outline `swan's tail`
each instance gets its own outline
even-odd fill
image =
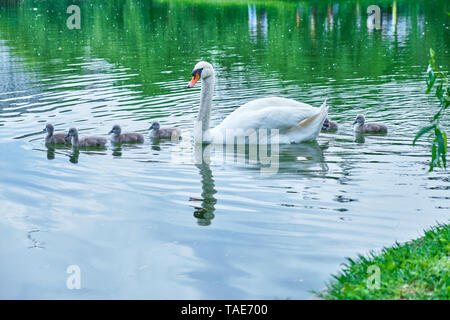
[[[322,105],[318,110],[317,113],[310,117],[301,121],[295,126],[289,129],[289,135],[291,142],[306,141],[311,141],[316,139],[320,132],[322,128],[324,122],[328,115],[327,97]]]

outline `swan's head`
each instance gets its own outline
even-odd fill
[[[353,124],[353,125],[357,124],[360,125],[364,125],[365,121],[365,117],[362,115],[357,115],[357,116]]]
[[[74,136],[78,136],[78,133],[76,128],[71,128],[66,136],[66,138]]]
[[[46,132],[50,134],[48,135],[52,135],[54,131],[54,128],[52,124],[47,124],[45,128],[44,127],[43,132]]]
[[[211,64],[205,61],[200,61],[200,62],[196,64],[192,72],[192,78],[187,87],[190,88],[194,86],[199,79],[206,79],[212,76],[213,76],[214,72],[213,68]]]
[[[153,130],[157,131],[160,129],[160,125],[159,122],[155,121],[154,121],[149,129],[149,130]]]
[[[118,125],[114,125],[112,129],[109,133],[110,134],[112,133],[116,135],[120,135],[121,133],[121,127]]]

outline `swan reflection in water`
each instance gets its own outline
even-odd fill
[[[62,150],[67,151],[63,153],[61,152],[64,156],[68,156],[70,162],[75,164],[78,163],[79,156],[80,152],[78,148],[73,148],[69,146],[63,147],[65,146],[60,146],[48,144],[47,146],[46,144],[47,150],[47,159],[50,160],[54,160],[57,153],[59,153],[59,150]]]
[[[324,158],[323,151],[327,146],[319,146],[316,140],[308,143],[292,144],[267,144],[267,146],[258,144],[254,145],[248,144],[240,145],[236,144],[232,145],[194,144],[194,150],[190,149],[194,158],[194,163],[200,175],[201,187],[201,194],[199,198],[192,197],[188,200],[199,203],[191,205],[194,209],[193,215],[197,220],[197,224],[201,226],[210,226],[215,216],[215,208],[217,204],[215,182],[211,167],[227,166],[227,170],[246,170],[254,173],[254,179],[263,178],[279,174],[294,174],[308,177],[327,173],[328,167]],[[61,149],[70,150],[69,159],[71,163],[78,163],[81,148],[73,147],[62,147]],[[169,142],[165,144],[153,143],[152,150],[161,150],[171,146],[175,147],[170,154],[180,152],[179,143],[173,146]],[[48,146],[47,157],[52,160],[55,156],[55,146]],[[122,156],[122,146],[116,146],[113,150],[113,156]],[[96,150],[82,152],[86,154],[106,155],[104,153],[100,153]]]
[[[218,192],[215,189],[214,181],[211,170],[209,164],[204,162],[195,166],[199,169],[201,177],[202,188],[201,199],[201,207],[195,206],[194,217],[196,217],[198,225],[203,226],[207,226],[211,224],[212,219],[214,219],[215,204],[218,202],[214,196],[214,194]]]
[[[136,149],[138,150],[142,147],[137,143],[131,143],[127,144],[119,143],[112,143],[111,145],[112,155],[115,157],[122,157],[123,153],[125,153],[125,154],[131,150]]]
[[[55,158],[55,149],[56,149],[54,145],[47,145],[47,159],[50,160],[56,159]]]
[[[318,174],[325,174],[329,169],[324,157],[323,150],[328,148],[328,145],[320,146],[317,141],[305,143],[284,145],[280,146],[280,164],[279,173],[292,173],[305,175],[309,176]]]
[[[50,160],[54,160],[56,156],[57,153],[60,153],[60,149],[61,150],[65,150],[66,151],[71,149],[71,146],[58,145],[52,144],[46,144],[47,152],[47,159]],[[62,151],[61,154],[65,154],[66,153],[62,153]]]
[[[355,132],[354,138],[355,137],[354,141],[361,144],[364,143],[365,143],[365,137],[364,133],[359,132]]]
[[[121,157],[122,155],[122,145],[120,144],[113,144],[112,153],[113,156],[116,157]]]
[[[73,148],[71,154],[69,156],[69,161],[72,163],[77,164],[79,159],[80,152],[79,148]]]
[[[315,141],[308,143],[282,145],[278,145],[275,149],[280,151],[271,153],[270,143],[267,150],[273,156],[277,156],[278,165],[277,168],[277,173],[260,169],[267,168],[267,164],[263,164],[257,159],[252,159],[252,153],[248,144],[246,148],[239,147],[235,144],[232,152],[223,152],[227,146],[219,145],[196,145],[194,151],[196,167],[199,169],[201,179],[202,189],[201,198],[190,198],[190,201],[198,201],[202,203],[194,206],[195,210],[193,215],[197,220],[198,225],[207,226],[211,224],[215,216],[215,206],[217,202],[215,195],[217,192],[211,168],[211,163],[215,166],[220,163],[223,165],[230,165],[241,170],[250,170],[254,171],[259,170],[261,177],[267,177],[267,172],[274,174],[279,174],[291,173],[309,176],[320,174],[325,174],[328,170],[328,165],[326,164],[322,149],[326,149],[326,146],[322,147]]]
[[[329,169],[324,157],[323,150],[327,148],[327,145],[321,146],[315,141],[296,144],[278,144],[274,145],[270,144],[264,145],[257,144],[229,145],[216,145],[212,144],[202,147],[201,152],[199,147],[196,147],[195,154],[195,163],[199,164],[206,162],[207,164],[231,166],[231,170],[238,168],[258,172],[262,176],[269,176],[284,173],[301,173],[305,174],[321,172],[326,173]]]
[[[69,147],[51,145],[47,145],[47,160],[51,160],[55,159],[55,155],[59,152],[56,150],[62,150],[69,151],[68,153],[66,152],[60,154],[62,154],[69,157],[69,161],[72,163],[77,164],[79,160],[80,152],[80,148],[75,146]],[[106,148],[102,148],[96,147],[98,148],[89,148],[92,150],[84,150],[84,152],[82,153],[89,154],[104,155],[107,153],[100,153],[97,151],[104,151],[105,149]],[[113,150],[113,155],[118,156],[122,155],[121,154],[121,149],[119,148],[118,150],[116,149]],[[119,152],[119,154],[115,154],[115,152]],[[85,149],[86,148],[82,148],[81,150]]]
[[[104,147],[94,147],[82,148],[74,146],[72,146],[72,149],[70,154],[69,155],[69,161],[72,163],[77,164],[79,159],[80,154],[80,150],[83,151],[83,154],[94,155],[106,155],[106,153],[101,151],[105,151],[107,149]]]
[[[201,206],[192,206],[196,209],[193,214],[196,219],[197,217],[197,224],[201,226],[208,226],[214,218],[215,204],[218,202],[214,196],[217,192],[215,188],[214,180],[210,166],[210,149],[208,145],[201,145],[197,144],[194,151],[195,161],[195,165],[199,170],[202,187],[201,199],[194,198],[190,198],[190,201],[201,201]]]

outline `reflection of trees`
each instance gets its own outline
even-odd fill
[[[258,16],[258,11],[255,4],[248,4],[248,19],[249,33],[251,40],[252,38],[255,43],[259,35],[265,41],[267,37],[268,25],[267,13],[265,8],[260,8]]]
[[[34,64],[45,71],[66,69],[68,61],[85,55],[88,47],[91,56],[107,59],[109,63],[128,67],[137,76],[131,81],[140,83],[144,94],[161,94],[170,89],[161,87],[158,82],[179,80],[180,74],[192,67],[200,59],[210,60],[222,66],[226,73],[236,62],[266,71],[271,78],[275,71],[281,79],[312,83],[319,77],[342,79],[352,78],[356,69],[359,77],[377,77],[389,69],[394,73],[400,66],[396,62],[401,54],[420,63],[427,60],[425,47],[430,47],[437,42],[444,45],[437,50],[448,50],[448,42],[442,41],[445,31],[440,27],[445,21],[445,15],[424,3],[380,0],[376,3],[382,8],[384,25],[394,28],[404,22],[409,24],[404,30],[410,39],[417,39],[401,50],[396,47],[386,46],[384,42],[395,42],[396,38],[370,37],[367,28],[358,28],[358,20],[365,16],[365,9],[373,3],[367,0],[339,2],[339,6],[329,6],[328,2],[304,1],[297,3],[276,1],[248,6],[244,3],[233,2],[220,4],[222,10],[216,10],[218,3],[214,1],[156,1],[130,0],[125,2],[116,0],[103,2],[101,6],[93,0],[79,2],[82,14],[82,30],[68,30],[65,25],[67,3],[54,1],[24,2],[19,6],[14,3],[0,4],[3,8],[0,24],[0,36],[30,63],[52,60],[52,64]],[[264,44],[252,41],[252,30],[249,35],[249,27],[257,20],[257,35],[265,39]],[[424,14],[431,22],[427,38],[422,36],[423,19]],[[255,54],[255,49],[264,48],[264,54]],[[362,68],[362,63],[372,62],[369,68]],[[346,40],[353,45],[338,45]],[[178,72],[161,73],[161,69]]]

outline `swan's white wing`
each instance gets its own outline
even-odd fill
[[[228,116],[216,127],[209,132],[214,139],[221,140],[226,134],[228,130],[236,131],[236,135],[245,134],[246,130],[273,129],[278,129],[280,134],[280,140],[284,143],[299,141],[306,141],[315,139],[320,131],[323,122],[327,115],[327,109],[326,102],[319,108],[315,108],[307,104],[284,98],[273,97],[254,100],[247,103],[235,110]]]
[[[265,108],[270,107],[278,106],[287,107],[295,107],[307,109],[309,108],[314,109],[311,105],[296,101],[296,100],[279,97],[269,97],[263,98],[253,100],[246,103],[236,110],[240,110],[241,112],[254,111]]]
[[[287,130],[296,125],[301,121],[310,117],[317,113],[317,110],[306,110],[297,108],[282,106],[272,106],[254,110],[240,110],[240,108],[236,110],[223,120],[221,124],[214,129],[222,131],[228,129],[241,129],[245,130],[250,129],[277,129],[281,131]]]
[[[219,124],[215,129],[220,131],[228,129],[241,129],[245,130],[250,129],[279,129],[280,131],[287,130],[296,125],[303,120],[313,116],[319,109],[303,103],[290,99],[274,97],[266,98],[253,100],[236,109]]]

